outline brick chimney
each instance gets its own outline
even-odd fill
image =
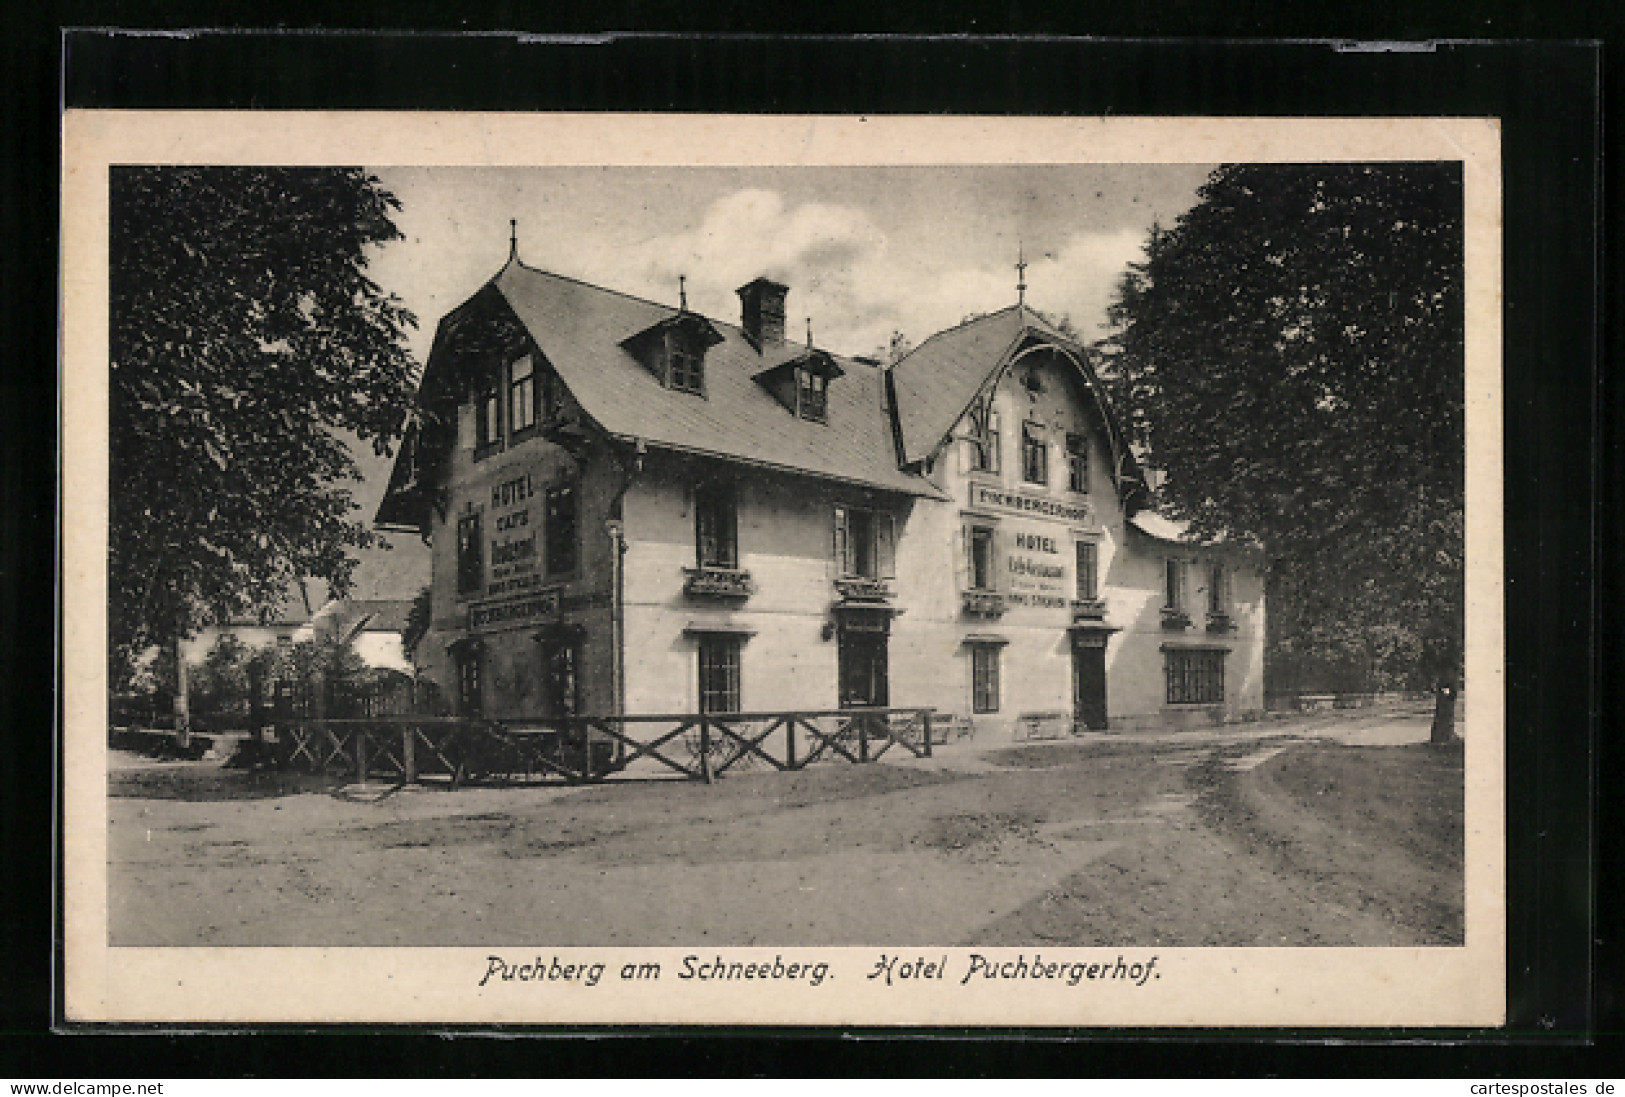
[[[785,302],[789,287],[763,277],[759,277],[736,290],[742,301],[742,326],[745,333],[759,351],[769,345],[783,343],[785,336]]]

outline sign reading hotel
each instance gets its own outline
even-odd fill
[[[1008,545],[1004,559],[1007,599],[1012,605],[1051,609],[1068,607],[1067,586],[1068,571],[1064,563],[1070,550],[1071,539],[1064,540],[1047,527],[1031,527],[1016,530]]]
[[[971,485],[971,504],[1028,516],[1048,518],[1075,524],[1092,526],[1096,523],[1093,505],[1088,501],[1072,502],[1056,500],[1026,493],[1010,491],[994,486],[977,483]]]
[[[489,596],[517,593],[539,587],[541,580],[538,561],[538,522],[534,522],[530,505],[535,497],[530,473],[524,473],[502,479],[491,486],[490,510],[492,525],[486,591]]]

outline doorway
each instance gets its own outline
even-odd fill
[[[838,702],[840,707],[886,707],[889,702],[888,675],[888,636],[885,622],[854,621],[840,625],[838,639]]]
[[[1074,725],[1092,730],[1106,730],[1107,724],[1105,650],[1105,636],[1074,635],[1072,647],[1072,664],[1074,715]]]

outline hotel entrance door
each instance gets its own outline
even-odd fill
[[[1105,730],[1107,725],[1105,651],[1106,635],[1084,635],[1074,635],[1072,646],[1072,657],[1074,716],[1074,725],[1092,730]]]
[[[839,629],[838,654],[839,665],[838,684],[839,706],[843,708],[865,706],[884,707],[888,705],[888,635],[883,629],[871,631],[858,624],[844,625]]]

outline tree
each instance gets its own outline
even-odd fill
[[[1274,635],[1289,646],[1352,657],[1374,636],[1390,651],[1404,650],[1437,687],[1434,740],[1449,739],[1463,640],[1464,343],[1462,189],[1457,165],[1226,165],[1213,173],[1194,206],[1170,229],[1153,228],[1144,262],[1128,270],[1109,315],[1115,330],[1105,343],[1110,385],[1135,440],[1166,477],[1159,496],[1198,535],[1255,539],[1269,554]]]
[[[402,430],[409,396],[410,364],[403,337],[416,318],[365,275],[372,250],[400,236],[390,217],[400,204],[375,178],[357,169],[114,167],[110,177],[110,638],[116,668],[153,643],[172,643],[208,618],[268,611],[296,576],[323,577],[337,595],[346,591],[355,561],[345,550],[379,543],[368,527],[355,519],[348,485],[360,476],[342,433],[356,436],[383,455]]]

